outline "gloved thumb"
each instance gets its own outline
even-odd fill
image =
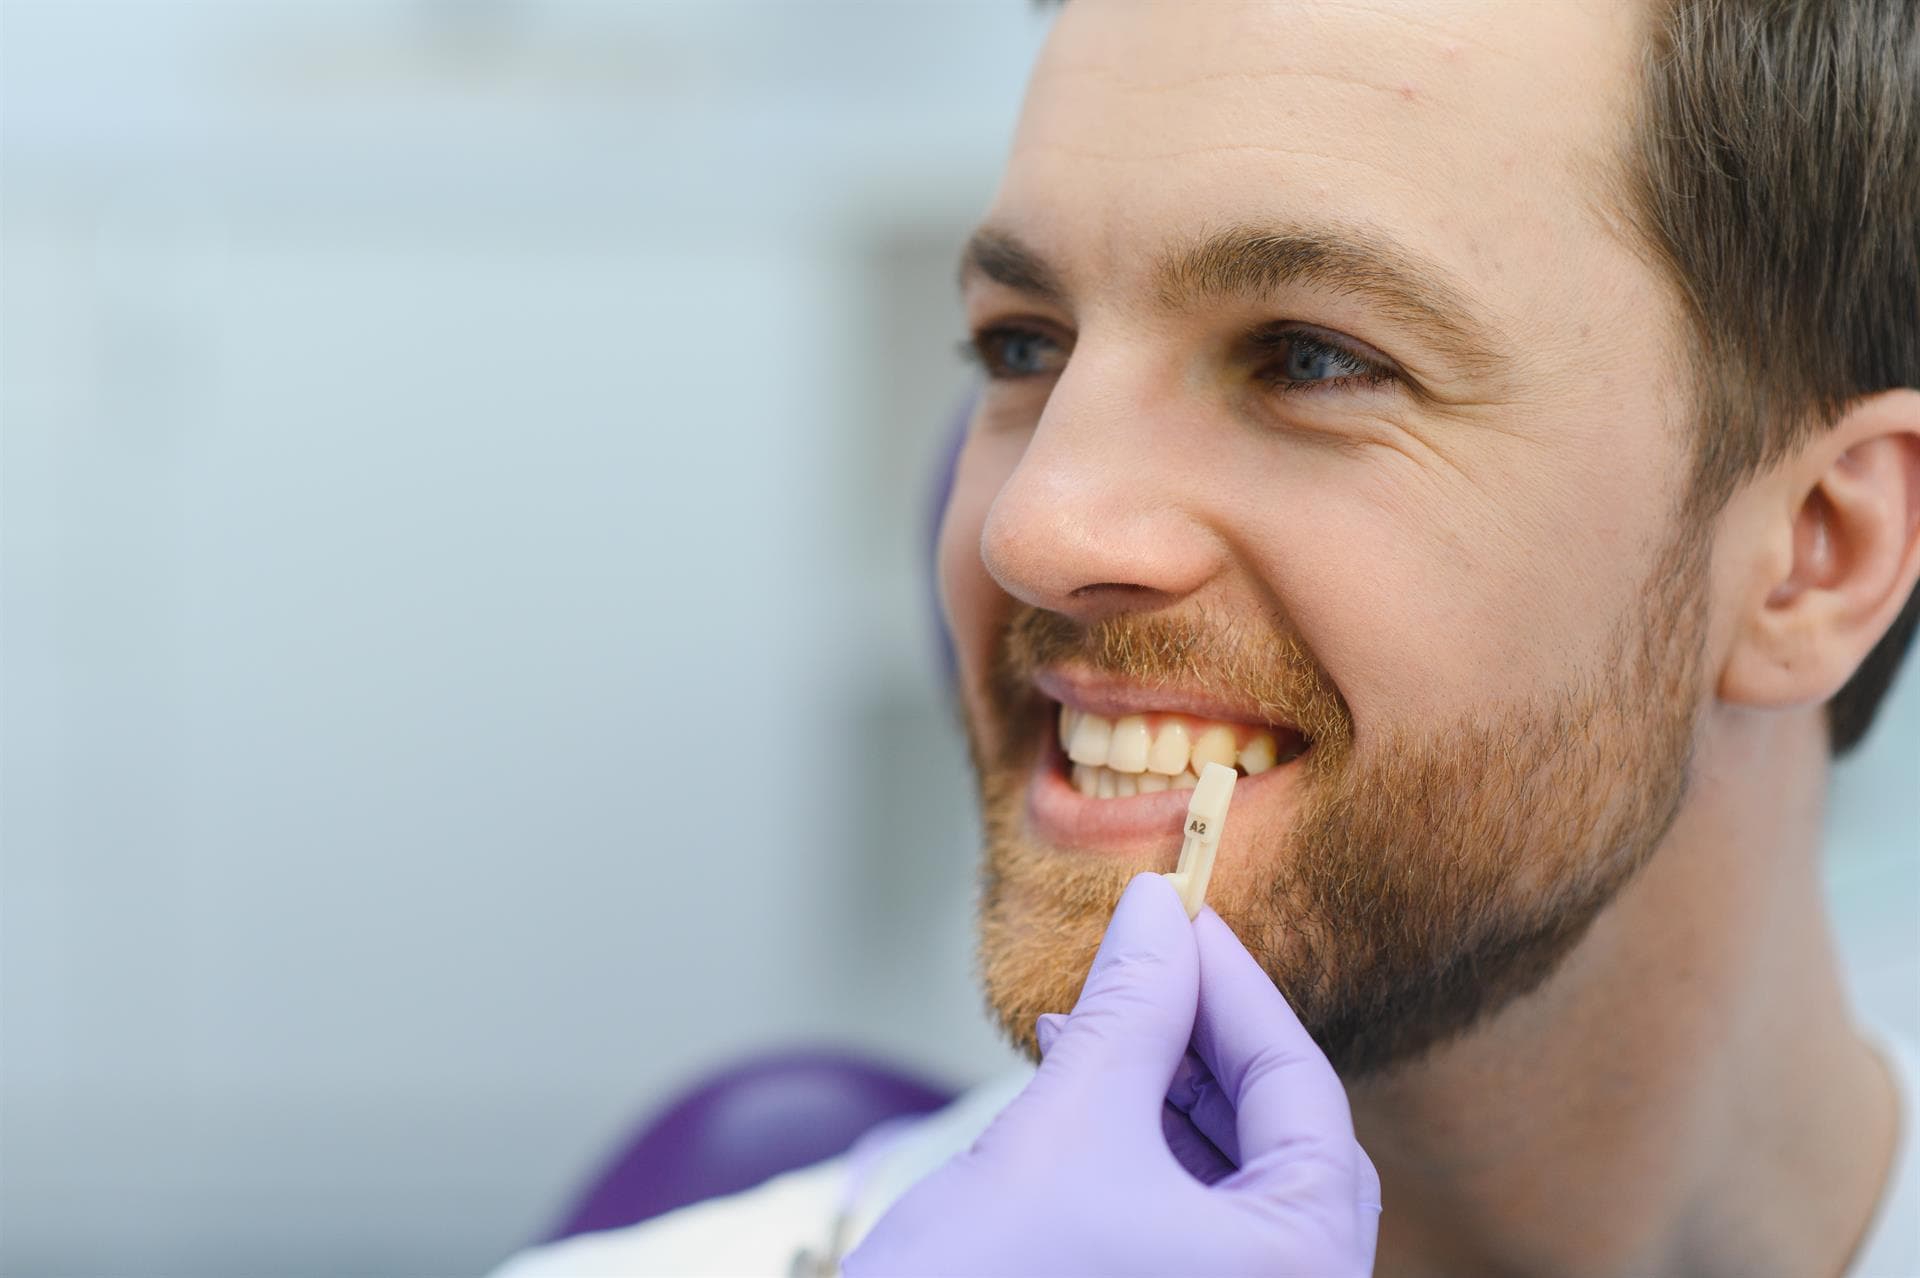
[[[1162,875],[1146,873],[1134,877],[1119,901],[1072,1013],[1052,1031],[1036,1083],[1097,1092],[1103,1105],[1121,1105],[1157,1117],[1173,1074],[1189,1044],[1198,1002],[1199,966],[1195,935],[1175,889]]]

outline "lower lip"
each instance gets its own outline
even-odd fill
[[[1145,848],[1166,851],[1167,868],[1171,868],[1178,853],[1178,842],[1192,790],[1175,789],[1127,797],[1095,798],[1081,794],[1068,780],[1066,762],[1054,735],[1050,732],[1035,764],[1028,789],[1027,818],[1031,833],[1041,841],[1059,849],[1097,855],[1137,855]],[[1299,767],[1296,759],[1256,775],[1238,778],[1232,803],[1237,808],[1248,795],[1264,795],[1290,787]]]

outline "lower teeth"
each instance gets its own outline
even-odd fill
[[[1172,777],[1154,773],[1122,773],[1106,767],[1074,764],[1071,773],[1071,781],[1076,790],[1087,797],[1108,798],[1125,797],[1168,790],[1187,790],[1197,787],[1198,779],[1190,770]]]

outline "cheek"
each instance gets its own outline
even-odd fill
[[[1357,732],[1392,724],[1426,727],[1563,688],[1572,674],[1604,659],[1618,619],[1633,610],[1650,558],[1669,526],[1653,460],[1616,449],[1619,466],[1582,467],[1568,452],[1543,460],[1536,449],[1504,458],[1484,450],[1472,468],[1422,466],[1403,457],[1361,452],[1271,474],[1263,504],[1289,511],[1285,526],[1248,539],[1244,552],[1351,704]],[[1249,511],[1242,528],[1262,526]]]

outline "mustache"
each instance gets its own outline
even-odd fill
[[[1352,741],[1352,716],[1335,683],[1295,629],[1281,621],[1257,628],[1204,612],[1121,614],[1090,623],[1026,604],[1015,609],[999,639],[989,683],[1002,722],[1008,722],[1032,701],[1034,675],[1047,667],[1073,663],[1149,686],[1175,684],[1253,706],[1261,718],[1297,727],[1323,758],[1343,754]]]

